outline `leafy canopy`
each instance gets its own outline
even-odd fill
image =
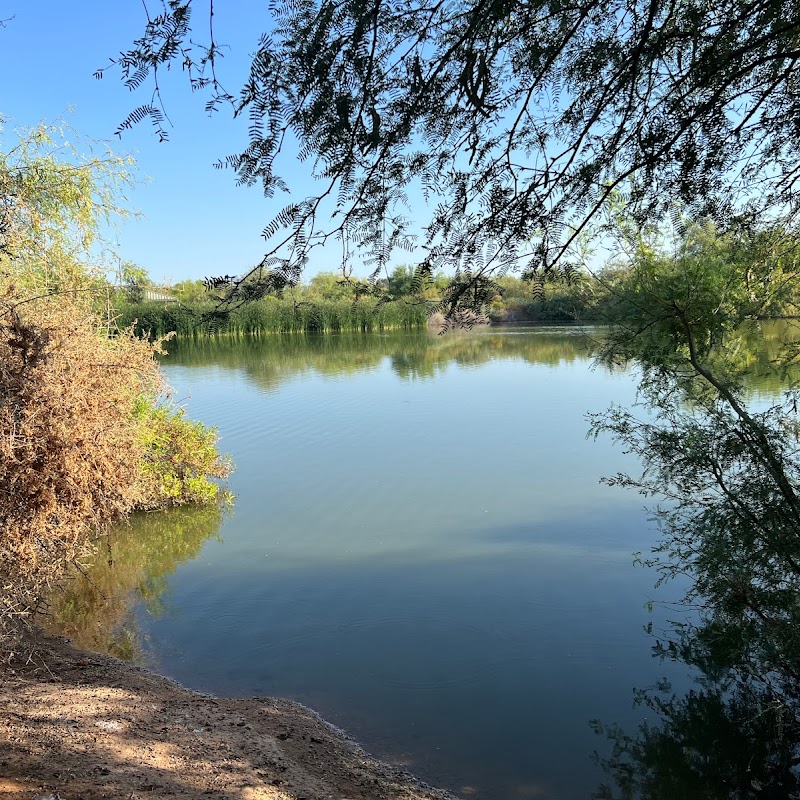
[[[734,383],[750,369],[748,338],[757,320],[782,316],[797,317],[797,286],[800,275],[800,239],[797,232],[777,225],[758,230],[738,229],[722,234],[710,223],[689,225],[675,241],[666,240],[657,230],[645,234],[629,226],[622,225],[622,247],[628,254],[623,264],[612,265],[598,275],[610,296],[605,316],[615,326],[606,343],[604,358],[609,361],[637,359],[646,366],[646,373],[659,371],[675,377],[695,374],[706,367],[717,373],[717,379]]]
[[[109,248],[103,236],[115,221],[131,216],[124,191],[135,183],[132,157],[112,153],[106,146],[84,140],[62,122],[8,133],[0,126],[0,278],[10,277],[15,283],[42,293],[68,288],[73,291],[100,274],[92,264],[109,256]]]
[[[271,0],[269,23],[253,55],[249,77],[235,96],[216,77],[220,51],[205,3],[196,22],[194,0],[164,0],[162,13],[150,19],[141,37],[115,62],[130,89],[155,79],[154,100],[133,110],[119,131],[149,118],[165,137],[158,82],[159,70],[180,62],[195,90],[208,89],[208,110],[230,102],[236,114],[249,116],[249,142],[220,163],[234,169],[243,184],[261,183],[267,195],[287,190],[285,157],[296,148],[320,182],[316,195],[290,201],[264,229],[269,251],[251,277],[296,279],[312,248],[334,237],[342,241],[345,265],[359,251],[379,271],[387,265],[394,248],[413,248],[416,223],[421,223],[424,273],[452,263],[473,267],[471,284],[457,287],[450,302],[484,301],[497,291],[486,278],[520,265],[534,271],[546,270],[561,257],[614,193],[621,191],[636,222],[658,219],[676,205],[692,218],[710,218],[725,228],[732,218],[796,214],[800,107],[798,80],[800,5],[796,0],[685,0],[466,0]],[[418,191],[430,202],[426,213],[414,201]]]
[[[667,690],[641,693],[641,700],[660,717],[658,725],[643,724],[636,738],[605,727],[613,746],[610,758],[600,760],[621,791],[602,786],[597,798],[736,797],[796,797],[800,759],[800,503],[800,427],[797,416],[798,392],[796,386],[770,407],[746,390],[748,373],[767,367],[786,385],[783,367],[798,357],[797,330],[783,336],[783,349],[771,364],[758,361],[765,342],[756,319],[778,304],[793,301],[787,288],[797,282],[800,260],[797,233],[778,228],[718,238],[707,226],[689,230],[672,256],[642,240],[635,249],[631,268],[616,286],[617,324],[606,341],[604,358],[609,362],[636,361],[641,369],[640,401],[649,413],[618,407],[593,417],[593,433],[609,433],[639,459],[640,474],[618,474],[606,482],[634,489],[662,503],[652,511],[661,536],[652,553],[641,560],[657,568],[663,582],[680,576],[686,589],[682,605],[671,609],[669,627],[658,634],[655,652],[700,670],[700,688],[679,699]]]

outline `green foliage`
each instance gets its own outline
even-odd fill
[[[141,508],[157,508],[189,504],[215,504],[221,501],[230,502],[233,498],[226,492],[222,492],[218,483],[214,479],[225,479],[231,471],[231,463],[220,456],[216,446],[217,440],[216,430],[187,419],[184,409],[157,402],[148,397],[139,397],[134,405],[134,415],[138,425],[139,443],[142,450],[141,473],[145,488]]]
[[[139,286],[143,287],[152,285],[152,281],[146,269],[132,262],[125,261],[120,264],[118,269],[117,276],[118,283],[128,286]]]
[[[207,300],[207,292],[202,280],[192,280],[188,279],[177,283],[172,288],[175,295],[181,302],[192,304]]]
[[[608,336],[602,356],[608,362],[637,359],[642,371],[641,400],[658,414],[653,421],[641,421],[630,410],[617,408],[594,418],[594,432],[609,431],[642,459],[643,474],[638,478],[621,475],[610,481],[671,500],[656,515],[666,536],[656,559],[666,577],[680,570],[695,577],[688,598],[706,600],[717,615],[730,608],[735,614],[761,614],[784,605],[781,599],[794,581],[800,581],[800,505],[795,489],[800,483],[800,467],[795,454],[800,428],[793,413],[797,398],[790,392],[783,402],[765,410],[749,410],[744,393],[745,377],[755,363],[747,344],[754,320],[776,295],[772,282],[784,280],[779,270],[734,257],[730,254],[760,252],[761,237],[733,249],[728,241],[695,247],[696,237],[689,236],[675,259],[642,250],[620,289],[617,326]],[[760,282],[758,292],[751,292],[741,275],[749,269]]]
[[[354,300],[355,298],[352,285],[345,281],[342,276],[331,273],[321,272],[312,277],[302,296],[309,301],[327,301]]]
[[[605,320],[609,296],[607,291],[587,274],[579,273],[567,281],[554,271],[537,280],[537,286],[532,286],[531,282],[509,275],[497,281],[499,291],[492,299],[487,312],[492,323],[531,321],[536,322],[601,322]]]
[[[102,275],[89,264],[108,257],[110,248],[101,234],[113,220],[131,215],[125,207],[124,190],[133,183],[131,158],[117,155],[90,142],[83,141],[63,123],[56,125],[40,125],[32,129],[19,131],[9,136],[0,128],[5,140],[11,139],[13,144],[0,147],[0,272],[8,275],[18,284],[38,293],[67,289],[71,291],[103,286]]]
[[[758,316],[792,301],[788,288],[797,273],[796,236],[774,228],[741,237],[718,237],[704,227],[689,230],[671,258],[642,242],[636,249],[631,269],[617,284],[617,325],[608,337],[602,357],[609,363],[636,361],[641,369],[640,401],[647,413],[617,407],[593,418],[592,433],[609,433],[638,457],[643,469],[639,475],[618,474],[607,481],[662,500],[653,512],[662,537],[645,562],[659,570],[662,582],[680,576],[689,582],[683,601],[688,612],[655,642],[656,654],[688,663],[703,674],[703,690],[678,699],[644,695],[662,719],[662,728],[644,726],[636,739],[612,730],[613,752],[606,764],[621,790],[619,797],[785,797],[799,789],[795,769],[800,760],[800,506],[800,423],[797,416],[798,393],[791,389],[772,407],[754,406],[745,390],[750,372],[766,368],[782,376],[785,357],[765,363],[753,355],[752,341]],[[713,730],[715,756],[702,740]],[[796,341],[784,339],[782,351],[796,352]],[[599,797],[614,797],[607,786]]]
[[[395,268],[388,279],[388,290],[393,297],[404,297],[415,293],[415,271],[413,267],[405,265],[400,265]]]
[[[616,196],[622,195],[636,226],[661,221],[677,204],[693,219],[711,218],[728,230],[740,219],[790,218],[798,212],[795,189],[800,154],[797,44],[800,20],[795,0],[654,2],[642,0],[581,0],[571,4],[494,2],[341,4],[336,0],[279,0],[271,5],[272,18],[252,57],[251,71],[236,99],[222,90],[213,68],[220,49],[213,40],[197,45],[206,23],[192,26],[197,0],[171,1],[116,63],[128,88],[138,88],[162,65],[181,62],[193,90],[209,89],[209,110],[230,103],[237,114],[249,115],[248,143],[219,163],[234,170],[241,184],[261,184],[268,196],[285,188],[285,136],[297,137],[300,154],[321,182],[319,195],[289,202],[264,229],[270,249],[256,271],[298,277],[314,246],[337,235],[380,271],[386,269],[393,251],[421,245],[423,267],[434,271],[446,263],[471,269],[476,288],[518,267],[538,273],[551,268]],[[151,100],[132,111],[119,130],[150,118],[163,137],[162,110]],[[410,192],[420,186],[429,202],[423,219],[409,219]],[[455,293],[456,307],[478,312],[475,292]],[[335,198],[330,223],[321,214],[323,198]],[[417,243],[412,235],[421,222],[424,234]]]
[[[639,241],[626,269],[616,275],[610,290],[612,301],[608,308],[608,320],[615,324],[614,335],[608,339],[607,360],[640,358],[652,369],[659,367],[677,374],[696,375],[700,361],[712,361],[721,381],[733,382],[750,367],[743,341],[757,319],[794,312],[800,268],[800,238],[796,233],[775,228],[754,232],[744,230],[735,234],[717,235],[710,225],[691,227],[676,245],[674,255],[667,255],[655,249],[652,243]]]
[[[117,284],[121,287],[122,297],[129,302],[135,303],[144,301],[144,288],[152,285],[152,282],[146,269],[131,262],[120,262],[117,272]]]
[[[330,300],[302,300],[296,302],[289,298],[269,297],[245,304],[228,314],[217,316],[213,305],[208,303],[187,306],[175,303],[144,303],[137,305],[124,304],[119,307],[119,325],[134,324],[136,331],[142,335],[162,336],[174,331],[180,336],[233,335],[254,335],[297,332],[322,333],[349,331],[376,331],[400,328],[424,327],[427,323],[427,309],[423,304],[402,302],[381,303],[371,298],[362,298],[356,302],[348,299]]]
[[[213,478],[224,478],[229,468],[216,452],[214,432],[186,420],[182,412],[157,404],[165,389],[155,357],[160,344],[147,342],[114,325],[104,268],[90,265],[105,254],[100,234],[112,215],[124,213],[121,189],[130,183],[130,160],[108,153],[82,155],[68,142],[63,128],[41,126],[21,134],[10,149],[0,154],[0,500],[0,640],[6,658],[10,634],[37,610],[43,593],[59,583],[70,565],[86,557],[95,533],[138,508],[156,508],[187,502],[217,503],[223,498]]]

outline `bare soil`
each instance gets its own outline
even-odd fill
[[[98,798],[148,799],[167,798],[238,800],[456,800],[449,793],[426,786],[407,773],[373,759],[314,712],[291,701],[271,698],[221,699],[189,691],[166,679],[108,656],[80,651],[61,638],[38,636],[25,646],[26,657],[0,674],[0,800],[94,800]]]

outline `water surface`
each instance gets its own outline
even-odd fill
[[[124,568],[97,567],[107,578],[106,593],[135,601],[121,607],[73,595],[62,621],[78,638],[134,658],[192,688],[224,695],[282,695],[307,703],[360,740],[370,751],[469,798],[587,798],[601,778],[590,754],[606,745],[590,731],[590,719],[631,724],[645,713],[632,707],[633,691],[666,675],[679,687],[687,682],[678,667],[652,659],[645,625],[670,613],[646,603],[681,594],[678,587],[656,597],[652,573],[632,566],[632,552],[648,550],[656,535],[640,496],[600,485],[599,478],[636,465],[608,440],[587,441],[585,413],[635,401],[635,375],[592,367],[590,340],[578,329],[498,329],[438,337],[422,332],[386,335],[298,337],[173,343],[166,367],[168,378],[192,416],[219,427],[222,449],[233,456],[235,508],[227,517],[194,509],[139,518],[111,544]]]

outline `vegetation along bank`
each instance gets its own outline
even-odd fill
[[[232,465],[219,453],[215,431],[191,420],[172,401],[158,363],[162,340],[142,337],[118,318],[106,275],[90,267],[90,252],[100,246],[101,221],[115,212],[118,188],[129,181],[128,161],[106,154],[85,158],[68,146],[55,129],[41,127],[21,134],[15,146],[0,154],[0,186],[13,189],[14,203],[0,204],[0,675],[3,683],[0,693],[0,795],[9,798],[212,797],[258,800],[337,797],[447,800],[447,793],[426,788],[406,773],[374,761],[308,709],[282,699],[224,700],[198,695],[122,661],[77,650],[62,639],[44,636],[38,624],[52,613],[47,601],[54,587],[63,586],[98,547],[109,524],[140,510],[154,512],[173,506],[204,506],[212,516],[223,512],[232,499],[223,485]]]
[[[100,234],[107,216],[125,213],[118,206],[119,191],[130,181],[129,162],[106,151],[85,156],[68,144],[60,130],[44,126],[18,134],[16,145],[0,156],[0,185],[12,187],[14,202],[0,205],[0,525],[0,662],[13,661],[20,635],[42,609],[43,597],[90,553],[107,525],[137,510],[151,511],[184,504],[224,505],[230,499],[222,484],[232,465],[217,451],[215,431],[187,418],[183,409],[173,403],[157,361],[162,342],[145,340],[117,324],[105,276],[90,265],[90,255],[103,247]]]

